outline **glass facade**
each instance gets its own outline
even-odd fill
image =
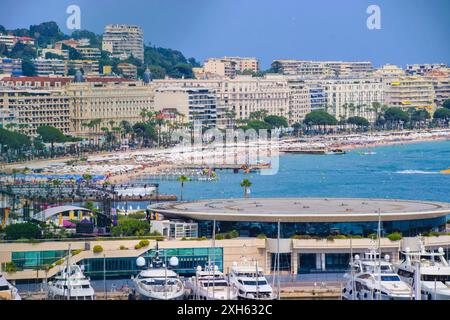
[[[281,238],[289,238],[295,235],[325,236],[338,234],[367,236],[377,232],[378,222],[316,222],[308,223],[304,222],[292,223],[281,223]],[[405,236],[413,237],[419,234],[434,231],[440,231],[445,230],[445,227],[447,218],[445,216],[436,218],[412,220],[390,221],[382,221],[382,231],[384,235],[394,232],[400,232]],[[277,222],[255,222],[233,221],[216,221],[217,232],[224,233],[233,230],[237,230],[240,236],[244,236],[255,237],[260,234],[264,234],[269,237],[275,238],[277,235]],[[212,237],[212,221],[199,221],[199,236]]]
[[[289,253],[280,253],[279,261],[280,265],[279,271],[286,271],[290,272],[291,270],[291,254]],[[271,271],[277,271],[277,256],[274,252],[271,255]]]
[[[190,276],[195,274],[195,269],[199,266],[205,267],[209,261],[214,261],[221,271],[223,271],[223,248],[209,248],[182,248],[178,249],[170,249],[160,250],[160,257],[164,260],[166,256],[167,261],[174,256],[179,259],[179,265],[173,269],[176,273],[182,276]],[[136,266],[136,258],[96,258],[82,261],[81,264],[85,265],[85,273],[93,278],[97,278],[103,277],[104,269],[107,277],[112,277],[129,276],[138,274],[141,269]],[[149,250],[141,257],[144,257],[149,265],[151,259],[155,254],[155,250]]]
[[[51,251],[39,251],[17,252],[12,252],[12,262],[20,269],[41,269],[44,265],[49,265],[62,258],[66,256],[68,251],[66,250],[53,250]]]
[[[298,256],[298,268],[297,273],[299,274],[308,273],[316,271],[316,254],[314,253],[300,253]]]
[[[346,253],[326,253],[325,256],[325,266],[326,272],[344,272],[348,270],[349,268],[350,258],[350,254]]]

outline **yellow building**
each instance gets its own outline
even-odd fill
[[[394,79],[390,79],[385,82],[385,89],[384,100],[386,105],[393,107],[399,107],[403,109],[408,109],[412,108],[417,109],[425,109],[430,112],[434,111],[436,107],[434,100],[435,100],[435,93],[432,80],[416,76],[411,76],[409,77],[399,77]]]

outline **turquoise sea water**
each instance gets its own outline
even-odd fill
[[[374,148],[376,155],[360,155],[361,150],[353,150],[345,155],[285,155],[280,157],[280,168],[278,174],[271,176],[264,176],[256,173],[246,174],[241,173],[235,174],[229,171],[218,171],[220,181],[212,182],[193,181],[185,183],[184,200],[242,197],[243,191],[239,184],[245,178],[249,179],[253,184],[250,197],[358,197],[410,199],[442,201],[450,201],[450,175],[439,174],[440,170],[450,168],[450,141],[437,141]],[[161,181],[160,188],[160,193],[179,194],[180,190],[180,183],[175,181]]]

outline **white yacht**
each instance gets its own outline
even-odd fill
[[[184,284],[173,270],[168,269],[166,265],[159,256],[159,251],[156,251],[155,257],[153,258],[149,268],[141,271],[136,277],[132,278],[139,298],[143,300],[180,300],[184,298]],[[144,267],[146,263],[144,257],[139,257],[136,264],[140,267]],[[175,256],[169,259],[169,263],[172,267],[178,265],[178,260]]]
[[[248,264],[244,261],[243,265],[238,265],[235,261],[233,264],[229,276],[230,284],[236,288],[238,293],[238,299],[255,300],[271,300],[275,299],[272,288],[269,284],[263,273],[263,269],[255,265]]]
[[[198,265],[195,276],[194,276],[185,281],[186,293],[189,299],[198,300],[237,300],[237,288],[230,285],[223,273],[219,271],[218,266],[207,266],[203,271],[200,265],[199,267]]]
[[[415,287],[414,279],[420,275],[420,283],[421,299],[428,300],[450,300],[450,267],[445,257],[444,249],[439,247],[438,252],[426,251],[422,243],[420,243],[420,250],[414,252],[407,248],[402,252],[405,257],[403,261],[399,264],[396,267],[397,272],[401,278],[412,286]],[[414,274],[419,270],[419,275]]]
[[[16,288],[6,280],[6,279],[1,272],[0,275],[0,300],[21,300],[21,298],[18,292],[17,288]]]
[[[50,300],[95,300],[95,293],[90,283],[90,279],[84,275],[80,266],[73,264],[74,265],[68,264],[64,266],[60,273],[56,275],[54,281],[49,282],[47,288],[47,298]]]
[[[350,272],[345,275],[348,280],[345,286],[342,290],[342,299],[347,300],[412,300],[414,296],[411,286],[407,283],[401,280],[395,272],[393,265],[389,261],[389,257],[387,254],[382,261],[379,253],[375,250],[371,250],[365,253],[365,257],[362,259],[356,254],[354,260],[350,262]]]

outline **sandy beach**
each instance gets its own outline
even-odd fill
[[[79,161],[70,165],[66,163],[70,158],[46,160],[2,166],[2,172],[9,173],[13,168],[20,169],[28,168],[28,172],[38,172],[43,175],[81,175],[86,173],[101,177],[99,183],[106,181],[115,184],[121,184],[142,176],[154,174],[183,174],[181,167],[196,164],[199,168],[224,164],[246,164],[269,163],[272,159],[280,154],[280,149],[291,148],[310,150],[311,149],[338,149],[350,150],[358,148],[372,148],[382,146],[450,139],[450,129],[438,129],[434,130],[423,130],[391,132],[381,132],[316,136],[312,137],[292,137],[268,141],[258,140],[247,143],[241,143],[225,146],[221,144],[205,144],[201,146],[185,147],[178,146],[166,149],[144,149],[129,151],[96,154],[88,157],[87,161]]]

